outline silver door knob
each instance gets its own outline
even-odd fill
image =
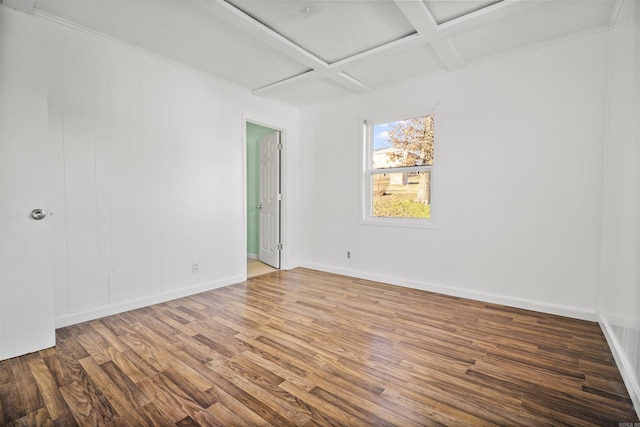
[[[47,215],[48,214],[52,214],[43,209],[35,209],[31,211],[31,217],[35,220],[40,220],[44,219]]]
[[[257,206],[257,209],[261,209],[262,207],[261,203],[260,205],[259,203]]]

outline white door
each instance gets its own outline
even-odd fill
[[[259,177],[260,182],[259,187],[259,260],[276,268],[280,268],[280,212],[281,196],[280,173],[280,155],[281,151],[280,132],[276,131],[260,140]]]
[[[35,209],[43,209],[46,213],[50,205],[50,157],[48,143],[46,60],[41,34],[33,30],[31,16],[0,8],[0,119],[0,360],[51,347],[55,342],[52,271],[52,219],[48,214],[39,220],[33,219],[31,213]]]

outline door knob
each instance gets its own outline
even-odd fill
[[[41,220],[45,218],[48,214],[51,215],[52,213],[47,211],[43,209],[35,209],[31,211],[31,217],[35,220]]]

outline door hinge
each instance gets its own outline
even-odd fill
[[[284,249],[283,248],[283,244],[282,243],[278,243],[277,245],[277,249],[280,250]]]
[[[277,145],[277,149],[280,151],[282,151],[283,147],[283,144],[282,143],[278,143]]]

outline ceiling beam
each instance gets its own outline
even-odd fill
[[[358,93],[369,92],[371,88],[344,72],[347,67],[352,64],[359,64],[369,60],[374,60],[390,53],[397,52],[424,44],[419,35],[413,34],[396,41],[383,45],[330,64],[326,69],[310,71],[276,83],[259,88],[254,90],[253,93],[260,96],[266,96],[272,93],[277,92],[280,88],[306,81],[318,80],[324,78],[329,78]]]
[[[332,70],[317,71],[313,70],[282,81],[278,82],[253,90],[253,94],[259,96],[268,96],[278,92],[281,88],[292,87],[298,83],[302,83],[327,78],[356,93],[364,93],[368,92],[372,89],[353,77],[343,72],[336,72]]]
[[[439,59],[443,66],[448,71],[452,71],[464,67],[465,64],[450,38],[446,38],[444,39],[438,39],[431,42],[430,46],[438,59]]]
[[[413,1],[393,0],[396,5],[416,30],[424,39],[431,38],[430,36],[435,35],[438,31],[438,25],[423,1]],[[445,69],[449,71],[463,67],[464,63],[453,44],[449,39],[440,39],[436,38],[430,44],[435,55],[440,61]]]
[[[258,96],[268,96],[273,93],[278,91],[279,89],[294,86],[298,82],[302,83],[315,80],[318,80],[326,76],[315,70],[310,71],[306,72],[287,79],[264,86],[253,90],[252,93]]]
[[[443,37],[448,37],[482,25],[488,24],[516,13],[540,6],[544,4],[556,1],[557,0],[503,0],[498,3],[495,3],[483,8],[462,16],[438,25],[438,32]]]
[[[371,91],[371,88],[353,77],[343,72],[337,72],[329,75],[330,79],[340,84],[357,93],[365,93]]]
[[[22,11],[27,13],[31,13],[33,11],[33,7],[36,0],[2,0],[1,3],[5,6]]]
[[[612,12],[609,21],[609,25],[610,27],[614,27],[618,19],[618,17],[622,8],[623,2],[623,0],[616,0],[616,1],[613,8],[612,7]]]
[[[302,76],[306,76],[305,79],[317,79],[326,77],[349,89],[359,93],[369,91],[370,88],[352,77],[344,73],[329,72],[321,76],[316,75],[318,71],[330,71],[330,65],[310,52],[297,45],[239,9],[223,0],[214,0],[205,2],[194,0],[190,1],[232,24],[283,53],[290,58],[310,68],[312,70],[284,81],[294,83]],[[281,87],[282,81],[268,86],[254,90],[254,94],[262,94]]]
[[[335,71],[344,71],[348,66],[365,62],[395,53],[410,49],[422,45],[426,43],[424,37],[417,34],[412,34],[391,42],[368,50],[343,59],[330,64],[329,69]]]
[[[252,34],[264,41],[272,40],[268,43],[295,59],[300,55],[304,58],[315,58],[314,62],[302,62],[313,69],[312,70],[282,81],[256,89],[252,92],[262,97],[277,93],[280,89],[309,81],[329,78],[358,93],[367,92],[370,88],[347,74],[349,67],[372,61],[384,56],[423,45],[429,45],[447,70],[462,68],[465,64],[452,42],[448,38],[475,27],[488,24],[494,21],[552,0],[527,1],[523,0],[505,0],[439,25],[435,21],[422,1],[393,0],[414,27],[419,34],[413,34],[330,64],[326,63],[273,31],[223,0],[211,0],[222,10],[229,21],[250,31],[253,26]]]
[[[298,62],[312,69],[324,69],[328,68],[329,64],[274,31],[268,27],[227,2],[223,0],[215,0],[205,1],[191,0],[193,4],[197,5],[210,12],[215,16],[223,19],[270,46],[278,50]]]
[[[420,35],[424,35],[434,33],[438,30],[436,22],[424,3],[423,1],[418,1],[394,0],[394,3]]]

